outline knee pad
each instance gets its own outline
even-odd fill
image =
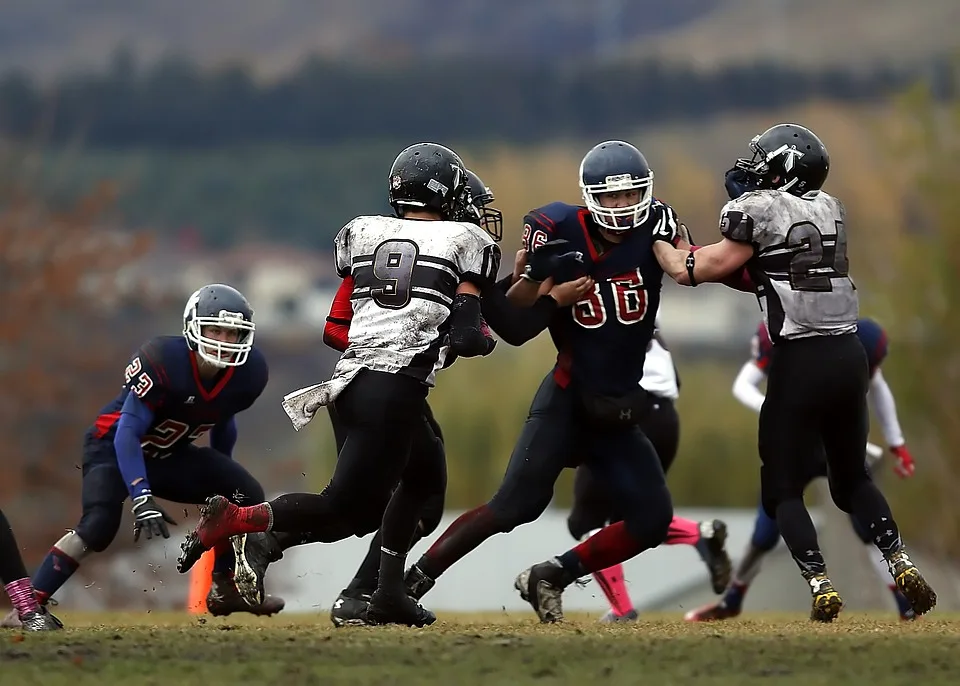
[[[419,525],[422,537],[426,537],[435,531],[439,525],[443,515],[444,497],[442,493],[438,496],[431,497],[425,504],[421,512],[421,516]]]
[[[65,535],[54,544],[55,547],[76,562],[80,562],[84,558],[92,552],[100,552],[93,550],[74,530],[69,530]]]
[[[672,501],[665,485],[655,492],[651,492],[641,501],[637,501],[637,505],[630,507],[629,511],[623,513],[623,520],[628,531],[632,536],[648,547],[655,547],[663,543],[667,538],[672,520],[674,515]]]
[[[69,538],[71,533],[61,539],[65,544],[75,549],[82,547],[94,552],[102,552],[111,544],[117,533],[122,519],[122,505],[115,506],[95,505],[84,512],[75,530],[72,534],[76,539]],[[61,547],[65,553],[71,554]]]
[[[495,496],[488,502],[487,506],[496,524],[497,530],[501,533],[508,533],[518,526],[535,521],[546,509],[550,503],[548,498],[545,503],[542,499],[515,499],[519,502],[514,502],[507,498]]]
[[[776,547],[779,541],[780,535],[779,529],[775,519],[768,514],[767,509],[768,505],[762,503],[758,508],[753,533],[751,539],[751,545],[756,548],[762,551],[769,551]]]

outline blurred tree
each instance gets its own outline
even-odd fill
[[[122,385],[123,362],[128,351],[111,318],[111,306],[117,304],[117,277],[121,268],[146,250],[149,239],[141,234],[108,231],[98,226],[98,219],[113,202],[113,191],[104,185],[67,212],[51,212],[7,177],[0,185],[0,375],[0,459],[5,475],[0,481],[0,500],[12,521],[28,562],[35,562],[78,516],[82,435],[99,409]]]

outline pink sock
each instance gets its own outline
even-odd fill
[[[696,545],[700,539],[699,523],[694,521],[678,517],[674,517],[670,525],[665,543],[668,545]]]
[[[614,612],[621,617],[633,609],[633,605],[625,584],[622,565],[617,564],[592,574],[594,578],[603,591]]]
[[[12,582],[5,585],[5,589],[10,599],[12,605],[16,610],[20,616],[39,610],[38,602],[30,579],[26,577]]]

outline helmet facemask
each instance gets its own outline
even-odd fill
[[[603,183],[591,184],[580,184],[584,202],[597,224],[612,233],[620,233],[636,228],[648,219],[653,199],[653,187],[654,175],[651,170],[647,176],[635,179],[632,174],[623,174],[606,177]],[[626,191],[639,190],[639,198],[636,203],[625,207],[606,207],[601,204],[600,196],[606,193]]]
[[[255,323],[244,318],[242,314],[221,310],[217,316],[198,317],[194,308],[193,316],[189,318],[184,330],[184,336],[204,361],[218,368],[237,367],[246,363],[253,346]],[[238,331],[238,338],[236,342],[225,342],[203,335],[203,328],[213,326]]]

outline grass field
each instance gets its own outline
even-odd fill
[[[960,615],[934,615],[911,624],[898,624],[885,615],[843,615],[834,625],[816,626],[798,616],[757,616],[720,624],[686,624],[675,616],[649,616],[635,625],[598,625],[593,617],[574,616],[561,626],[542,626],[527,615],[443,615],[437,624],[427,629],[381,628],[332,629],[325,616],[293,616],[268,618],[200,618],[174,614],[62,614],[70,628],[63,632],[35,635],[0,629],[0,684],[46,686],[125,683],[133,685],[298,684],[567,684],[678,684],[735,685],[757,683],[796,684],[955,684],[960,682]]]

